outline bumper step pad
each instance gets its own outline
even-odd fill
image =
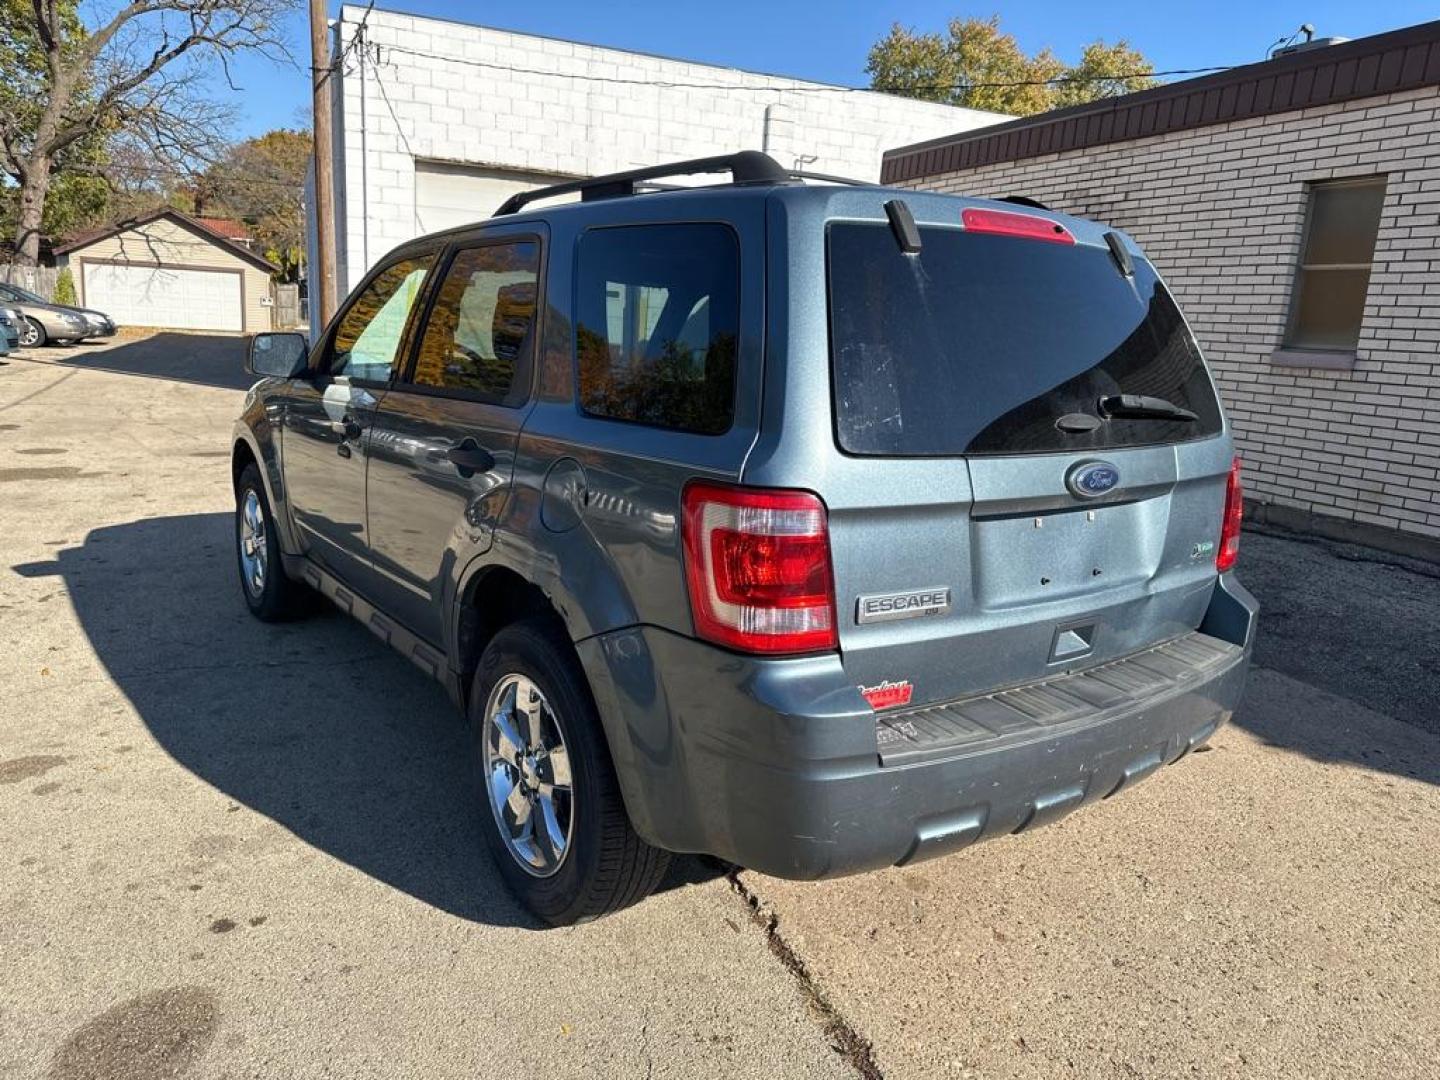
[[[1069,673],[1007,690],[876,716],[876,732],[882,766],[901,764],[951,751],[963,753],[990,747],[996,742],[1027,741],[1039,735],[1100,722],[1117,713],[1137,711],[1212,676],[1242,657],[1242,648],[1197,631],[1143,651],[1079,672]]]

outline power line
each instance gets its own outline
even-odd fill
[[[1008,89],[1041,86],[1058,86],[1099,82],[1117,82],[1146,78],[1155,79],[1176,76],[1192,76],[1229,70],[1236,65],[1222,65],[1155,71],[1138,71],[1101,75],[1065,75],[1044,79],[963,82],[894,88],[812,84],[797,86],[768,86],[737,83],[699,82],[594,75],[586,73],[537,69],[442,54],[395,45],[381,45],[371,42],[377,66],[384,64],[383,53],[398,54],[513,74],[569,79],[604,84],[642,86],[669,89],[698,89],[792,93],[891,93],[922,91],[956,91],[986,89]],[[760,78],[790,78],[785,76],[756,76]]]
[[[197,183],[206,180],[204,172],[193,172],[182,169],[118,163],[107,163],[101,171],[76,171],[68,174],[101,178],[103,173],[123,172],[134,176],[162,180],[177,180],[189,183]],[[244,185],[258,185],[290,191],[298,191],[303,185],[275,179],[251,177],[244,181]]]

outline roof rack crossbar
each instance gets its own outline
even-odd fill
[[[757,151],[743,151],[733,154],[694,159],[571,181],[517,193],[505,201],[491,217],[498,217],[516,213],[529,203],[541,199],[580,192],[582,201],[620,197],[634,194],[637,183],[664,177],[720,172],[730,172],[733,183],[780,183],[790,179],[790,174],[768,155]]]

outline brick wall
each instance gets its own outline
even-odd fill
[[[869,93],[848,93],[794,80],[374,9],[364,32],[379,54],[353,55],[337,80],[337,186],[341,193],[341,294],[384,252],[415,235],[415,160],[468,163],[531,172],[584,176],[696,157],[763,147],[767,140],[766,107],[770,108],[768,148],[782,164],[850,176],[878,180],[882,149],[902,142],[933,138],[1004,120],[1006,116]],[[365,9],[345,6],[336,33],[342,48],[355,33]],[[656,84],[722,84],[718,89]]]
[[[1166,277],[1191,322],[1216,374],[1247,468],[1247,494],[1256,500],[1435,540],[1440,534],[1440,188],[1440,90],[1430,88],[923,178],[911,186],[983,196],[1026,195],[1059,209],[1114,224],[1135,236]],[[1307,182],[1386,174],[1386,193],[1356,364],[1351,371],[1285,368],[1269,362],[1285,331],[1305,216]]]

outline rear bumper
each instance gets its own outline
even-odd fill
[[[1243,693],[1257,606],[1248,593],[1229,577],[1218,582],[1201,632],[1234,646],[1225,662],[1131,710],[1110,710],[1102,717],[971,747],[955,747],[891,765],[881,764],[874,714],[845,677],[835,656],[770,661],[744,658],[656,628],[638,628],[590,638],[579,646],[602,715],[629,811],[642,837],[669,850],[709,853],[778,877],[813,879],[916,861],[1053,821],[1078,807],[1125,789],[1204,742],[1231,716]]]

